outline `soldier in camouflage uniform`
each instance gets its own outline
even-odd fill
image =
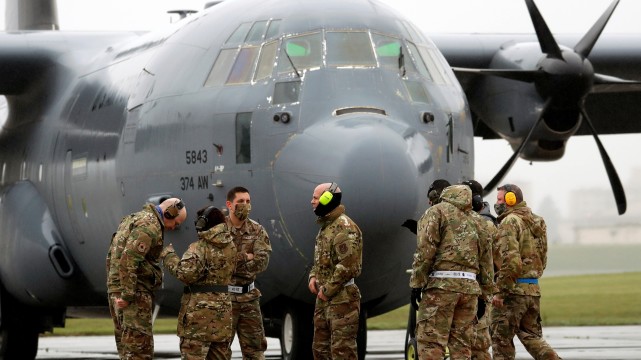
[[[159,257],[163,246],[164,230],[173,230],[186,220],[187,212],[182,201],[176,198],[164,200],[160,205],[146,204],[141,211],[132,214],[122,219],[117,231],[112,238],[106,262],[108,298],[111,315],[114,322],[115,339],[120,359],[152,359],[153,355],[152,315],[153,293],[162,283],[162,271],[159,264]]]
[[[325,183],[317,186],[314,191],[311,203],[321,228],[316,238],[313,267],[310,272],[308,286],[310,291],[317,296],[314,313],[314,333],[312,347],[314,359],[340,359],[357,360],[357,345],[356,340],[359,323],[361,293],[353,280],[360,275],[362,267],[362,234],[360,229],[345,213],[345,209],[341,202],[342,192],[336,183]]]
[[[181,299],[181,307],[179,312],[177,333],[180,338],[180,348],[183,360],[226,360],[228,344],[232,338],[232,312],[231,297],[227,290],[235,268],[237,251],[225,222],[225,217],[219,209],[209,206],[198,211],[198,217],[195,223],[199,240],[191,244],[180,259],[171,244],[164,249],[160,257],[163,262],[163,267],[185,284],[184,293]]]
[[[493,360],[489,350],[491,346],[490,325],[491,302],[488,306],[489,300],[482,297],[478,297],[478,301],[477,318],[478,322],[475,326],[474,336],[472,342],[472,355],[471,360]],[[478,220],[482,226],[486,227],[492,241],[496,231],[497,222],[495,217],[490,212],[490,208],[488,203],[483,201],[483,188],[481,184],[474,180],[467,180],[462,182],[463,185],[466,185],[471,189],[473,198],[472,203],[473,210],[479,215]]]
[[[234,187],[228,192],[226,204],[230,215],[225,219],[238,251],[236,258],[236,269],[232,277],[230,289],[232,301],[233,321],[233,333],[238,335],[242,353],[244,360],[264,359],[264,355],[267,345],[259,301],[261,293],[254,283],[256,276],[267,268],[270,255],[272,250],[268,235],[263,226],[248,218],[251,208],[251,201],[249,191],[243,187]],[[227,358],[231,359],[231,351],[232,337],[228,345]]]
[[[414,258],[410,283],[414,297],[420,300],[416,329],[418,352],[418,359],[443,359],[446,345],[449,349],[452,360],[471,358],[471,343],[473,336],[473,328],[477,307],[477,297],[482,294],[489,299],[493,285],[493,274],[491,244],[486,228],[480,225],[473,215],[471,190],[466,185],[456,185],[445,188],[440,196],[441,202],[429,208],[418,222],[417,249]],[[479,274],[480,285],[476,278]]]
[[[515,359],[515,350],[513,339],[516,334],[530,355],[539,360],[559,359],[559,355],[543,340],[540,313],[540,289],[538,282],[546,266],[547,256],[547,244],[546,225],[543,219],[532,212],[523,199],[522,190],[515,185],[508,184],[498,187],[495,209],[500,223],[495,239],[500,258],[495,261],[499,268],[496,281],[497,289],[493,298],[492,322],[491,326],[493,355],[496,360]]]

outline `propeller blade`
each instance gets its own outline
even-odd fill
[[[525,0],[529,13],[533,23],[542,52],[556,59],[563,60],[562,54],[560,49],[545,21],[535,4],[533,0]]]
[[[621,215],[625,213],[627,207],[627,203],[624,190],[618,175],[610,159],[610,158],[601,142],[593,125],[584,107],[581,107],[581,113],[589,127],[596,142],[608,176],[616,202],[619,215]]]
[[[468,68],[452,67],[453,71],[460,73],[464,73],[474,75],[496,76],[508,79],[531,83],[535,81],[540,77],[544,75],[543,71],[538,70],[494,69],[480,69]]]
[[[533,134],[535,130],[543,119],[543,116],[551,102],[551,98],[547,98],[545,102],[538,118],[519,147],[494,177],[486,185],[483,190],[483,195],[485,196],[495,189],[499,182],[502,180],[512,167],[518,158]]]
[[[576,45],[574,48],[575,52],[579,54],[584,58],[588,57],[593,47],[600,36],[604,28],[607,24],[611,16],[618,4],[620,0],[614,0],[611,4],[592,27]]]
[[[617,77],[601,74],[594,74],[594,85],[610,85],[615,84],[632,85],[641,84],[641,81],[633,80],[622,79]]]

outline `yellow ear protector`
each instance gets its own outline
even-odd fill
[[[514,206],[517,202],[517,197],[515,193],[511,191],[507,191],[504,195],[504,199],[506,204],[509,206]]]
[[[327,205],[333,199],[334,195],[335,192],[338,186],[336,182],[332,182],[328,190],[324,191],[322,194],[319,198],[319,203],[322,205]]]
[[[182,210],[185,206],[182,200],[178,200],[172,204],[163,212],[163,216],[167,219],[175,219],[179,215],[181,208]]]

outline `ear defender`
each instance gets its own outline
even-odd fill
[[[211,206],[207,208],[203,212],[197,219],[194,224],[195,224],[195,229],[198,231],[202,231],[207,225],[209,221],[209,219],[208,221],[210,213],[216,208],[213,206]]]
[[[478,212],[479,211],[483,208],[483,198],[479,195],[474,195],[472,199],[472,204],[473,210]]]
[[[182,200],[179,200],[172,204],[163,212],[163,216],[167,219],[175,219],[179,214],[180,210],[184,208],[185,206]]]
[[[334,182],[333,181],[328,190],[324,191],[322,194],[319,198],[319,203],[322,205],[326,205],[330,203],[334,196],[334,194],[338,186],[337,183]]]
[[[515,193],[511,191],[509,191],[505,193],[504,197],[505,203],[509,206],[514,206],[517,202],[517,198]]]

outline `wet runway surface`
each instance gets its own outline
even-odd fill
[[[641,360],[641,326],[614,326],[612,327],[552,327],[544,328],[544,336],[564,360]],[[61,360],[66,359],[118,359],[113,336],[89,336],[87,337],[44,337],[40,339],[37,359]],[[404,359],[403,350],[405,339],[405,330],[392,330],[390,331],[368,331],[368,339],[367,360]],[[180,359],[178,347],[178,338],[173,335],[156,335],[155,340],[155,359]],[[268,349],[266,353],[266,359],[279,359],[281,354],[278,339],[268,338]],[[532,359],[516,339],[517,349],[517,359]],[[232,347],[234,359],[241,359],[239,344],[235,341]]]

